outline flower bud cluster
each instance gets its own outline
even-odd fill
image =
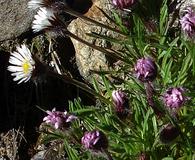
[[[57,129],[62,129],[67,128],[69,127],[71,122],[76,119],[77,119],[77,117],[73,115],[69,115],[66,110],[65,112],[56,111],[55,107],[52,111],[46,111],[47,114],[49,114],[45,117],[44,117],[43,121],[47,122],[46,123],[51,125]]]
[[[33,17],[35,18],[32,25],[33,32],[39,32],[45,29],[58,29],[62,22],[57,19],[55,9],[58,8],[63,8],[65,4],[56,1],[48,0],[31,0],[28,4],[29,8],[34,9],[38,9],[37,14]],[[9,60],[10,66],[8,66],[8,69],[14,77],[13,81],[20,81],[17,83],[26,82],[32,77],[33,72],[35,68],[35,61],[32,57],[30,50],[24,45],[20,46],[22,47],[17,47],[15,52],[11,53],[11,56]],[[141,82],[148,85],[148,101],[150,101],[150,105],[154,107],[153,95],[155,92],[152,83],[157,77],[158,71],[157,65],[153,59],[149,57],[143,57],[137,60],[133,68],[135,77]],[[108,149],[108,140],[105,134],[101,131],[97,130],[93,130],[84,133],[83,137],[81,139],[81,143],[84,147],[86,149],[92,150],[96,152]],[[171,110],[177,111],[179,109],[183,106],[187,99],[185,95],[185,90],[181,87],[177,87],[173,88],[170,88],[166,90],[162,97],[163,102],[165,107]],[[73,115],[66,112],[62,112],[58,111],[57,112],[55,108],[51,111],[46,111],[47,116],[43,118],[43,121],[56,129],[67,129],[70,125],[77,117]],[[119,118],[126,118],[130,110],[129,105],[129,99],[126,93],[119,89],[117,89],[112,92],[112,100],[114,105],[114,109],[116,113]],[[185,15],[180,20],[182,30],[190,37],[193,37],[195,34],[195,13],[192,8],[188,8]],[[160,134],[160,138],[161,142],[166,143],[170,142],[179,136],[180,132],[177,127],[173,126],[172,124],[168,124],[161,130]],[[136,3],[136,0],[112,0],[113,5],[114,5],[120,9],[126,9],[130,7]],[[141,153],[139,160],[148,159],[147,154]]]

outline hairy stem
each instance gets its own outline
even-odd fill
[[[101,52],[102,52],[111,57],[113,57],[118,60],[120,60],[124,62],[128,62],[126,60],[121,57],[117,55],[112,52],[110,52],[107,50],[103,48],[92,44],[79,37],[72,33],[68,31],[66,31],[65,34],[70,37],[88,46]]]
[[[82,14],[75,11],[66,6],[64,10],[65,12],[75,17],[77,17],[87,21],[95,24],[99,26],[107,29],[118,33],[123,35],[127,35],[122,32],[114,28],[110,27],[109,26],[96,21],[90,18],[83,15]]]

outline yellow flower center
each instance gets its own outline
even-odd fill
[[[24,74],[28,74],[29,72],[29,68],[30,70],[31,64],[29,63],[30,62],[26,60],[22,65]]]

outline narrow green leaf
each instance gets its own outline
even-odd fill
[[[77,151],[71,147],[68,143],[66,139],[64,139],[64,146],[67,154],[69,158],[69,160],[79,160],[79,158],[77,154]]]

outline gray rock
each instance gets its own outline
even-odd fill
[[[109,68],[109,63],[106,55],[105,54],[86,45],[72,38],[70,39],[72,40],[75,50],[76,62],[81,75],[86,79],[86,80],[91,81],[92,78],[98,78],[98,76],[96,76],[89,71],[91,70],[100,70],[100,68],[103,70],[108,70]],[[81,19],[76,18],[78,19],[72,21],[69,25],[68,27],[69,31],[76,35],[77,36],[90,43],[101,47],[108,48],[110,49],[110,43],[105,40],[101,39],[94,38],[87,35],[85,34],[93,32],[108,36],[112,36],[116,37],[117,35],[118,34],[114,33],[96,25]],[[111,25],[109,21],[104,15],[97,7],[101,8],[103,10],[109,15],[110,5],[107,0],[95,0],[92,6],[89,10],[85,15],[86,16],[97,21],[110,26]]]
[[[28,1],[24,0],[1,0],[0,3],[0,42],[7,40],[14,39],[16,38],[30,29],[34,14],[30,11],[28,10],[27,5]]]
[[[45,158],[45,156],[46,150],[42,150],[44,151],[41,151],[34,155],[31,159],[32,160],[44,160]]]

